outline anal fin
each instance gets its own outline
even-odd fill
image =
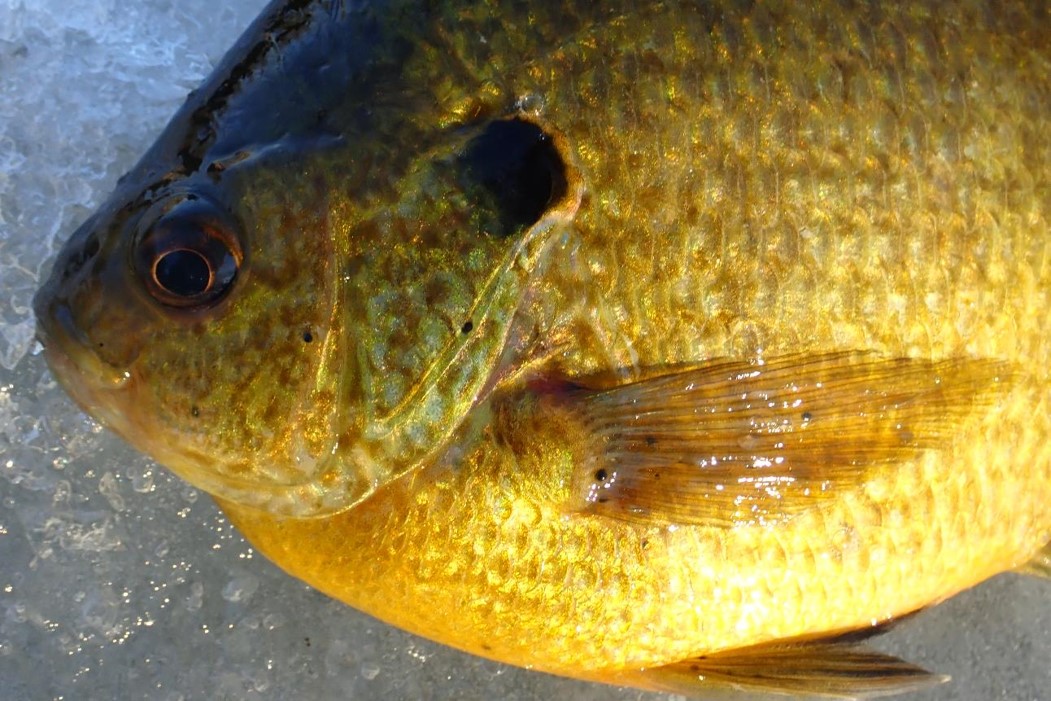
[[[836,641],[828,642],[809,642],[768,644],[695,658],[664,666],[646,669],[631,675],[630,682],[646,688],[700,698],[709,698],[713,689],[768,694],[803,695],[837,699],[865,699],[911,692],[948,681],[948,676],[934,674],[900,659],[861,647]]]
[[[1016,570],[1020,574],[1029,575],[1051,580],[1051,542],[1048,542],[1037,554],[1034,558]]]
[[[959,425],[976,407],[992,404],[1010,383],[1010,367],[996,360],[963,358],[940,361],[881,357],[873,353],[837,352],[786,356],[761,362],[723,360],[602,390],[577,390],[565,398],[585,429],[589,444],[572,477],[572,510],[644,522],[725,526],[780,522],[860,484],[869,469],[897,465],[926,451],[941,449],[955,436]]]

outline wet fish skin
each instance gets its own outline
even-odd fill
[[[659,678],[634,673],[710,653],[858,628],[921,608],[1030,558],[1051,536],[1047,360],[1049,97],[1048,10],[1037,3],[897,7],[881,4],[625,3],[559,8],[503,3],[299,3],[272,4],[67,249],[36,303],[50,362],[76,399],[133,443],[217,496],[233,521],[273,561],[326,592],[400,626],[481,655],[567,675],[657,687]],[[607,388],[714,359],[819,357],[842,350],[923,361],[984,358],[1010,366],[1013,379],[989,402],[955,408],[948,442],[889,466],[877,466],[830,502],[768,527],[649,523],[581,512],[573,489],[591,439],[578,407],[557,400],[566,381]],[[232,212],[247,242],[236,288],[217,305],[183,315],[157,308],[127,264],[128,243],[182,192],[203,198],[209,211]],[[476,190],[464,189],[456,161],[494,119],[535,121],[564,161],[567,187],[538,226],[497,238],[480,232]]]

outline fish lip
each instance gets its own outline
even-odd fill
[[[95,352],[90,336],[78,327],[70,303],[53,292],[53,281],[39,290],[33,302],[36,319],[35,336],[43,347],[45,359],[54,378],[81,410],[136,448],[154,459],[191,484],[222,499],[265,512],[271,512],[275,505],[285,512],[303,517],[331,515],[349,507],[325,491],[318,475],[298,476],[287,481],[260,481],[228,474],[217,474],[211,469],[217,456],[204,454],[183,443],[177,436],[159,439],[143,401],[150,401],[147,384],[134,364],[125,369],[109,364]],[[299,511],[292,507],[310,496],[319,505],[307,510]]]
[[[36,336],[43,346],[45,359],[53,377],[82,411],[127,440],[136,433],[136,414],[127,410],[136,405],[139,386],[135,374],[130,371],[121,371],[107,364],[92,352],[90,347],[79,342],[62,323],[54,323],[46,316],[37,315]]]
[[[44,348],[45,356],[56,377],[82,406],[86,399],[85,393],[100,390],[120,390],[126,387],[132,376],[130,370],[116,367],[106,362],[93,351],[90,340],[76,325],[71,308],[65,300],[45,297],[46,288],[39,291],[34,301],[34,311],[36,318],[35,336]]]

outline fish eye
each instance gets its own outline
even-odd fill
[[[146,290],[154,300],[167,307],[182,309],[197,309],[214,304],[224,296],[232,286],[243,261],[243,255],[236,227],[229,216],[213,204],[198,196],[166,204],[158,218],[147,216],[144,221],[151,222],[139,232],[134,249],[135,265]]]

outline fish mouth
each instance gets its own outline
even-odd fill
[[[106,362],[90,349],[90,342],[82,332],[77,328],[69,305],[61,301],[57,301],[49,305],[43,305],[49,313],[41,314],[37,308],[37,319],[36,336],[43,346],[48,358],[59,355],[68,360],[80,375],[93,379],[100,388],[119,390],[130,380],[131,374],[128,370],[117,368]]]
[[[222,499],[264,512],[273,512],[302,517],[326,516],[343,510],[350,505],[339,498],[340,491],[325,483],[331,480],[338,488],[339,478],[332,479],[331,456],[323,457],[317,474],[296,479],[255,479],[236,476],[222,470],[223,456],[206,454],[194,448],[191,441],[181,441],[157,431],[151,424],[150,401],[148,385],[134,364],[126,368],[115,367],[95,352],[90,338],[77,326],[72,309],[65,300],[49,295],[45,286],[34,299],[37,339],[43,346],[45,359],[55,379],[83,412],[191,484]]]
[[[129,369],[114,367],[94,352],[87,337],[76,326],[71,308],[65,301],[46,297],[44,289],[39,292],[34,300],[34,310],[36,318],[36,337],[43,347],[45,360],[57,381],[82,410],[122,436],[128,436],[133,429],[131,415],[124,409],[134,404],[133,396],[137,385],[134,373]]]

